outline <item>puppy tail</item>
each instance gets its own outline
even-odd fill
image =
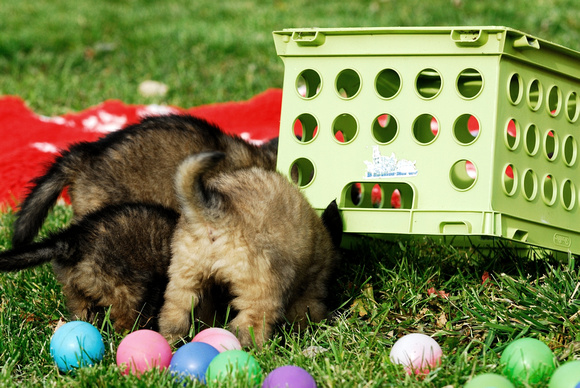
[[[0,271],[7,272],[19,271],[28,268],[34,267],[43,264],[52,260],[61,258],[66,255],[70,250],[69,244],[62,241],[56,241],[49,240],[19,247],[12,250],[5,251],[0,253]]]
[[[205,174],[217,165],[226,155],[222,152],[203,152],[189,157],[182,162],[178,168],[175,179],[176,192],[182,208],[182,214],[189,218],[193,218],[198,214],[202,214],[204,218],[216,218],[221,212],[224,201],[222,194],[213,189],[207,185],[204,179]]]
[[[65,186],[69,185],[69,175],[66,167],[68,154],[64,154],[56,159],[56,160],[45,174],[35,179],[31,183],[34,185],[30,192],[22,203],[15,222],[12,243],[14,247],[22,246],[31,242],[37,234],[41,227],[50,209],[52,208]]]

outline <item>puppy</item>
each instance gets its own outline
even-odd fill
[[[172,189],[174,172],[181,161],[191,154],[211,150],[226,152],[226,157],[214,173],[226,170],[255,166],[274,171],[276,163],[277,140],[260,147],[250,144],[238,137],[225,134],[218,128],[200,119],[185,115],[172,115],[147,118],[139,123],[112,133],[95,142],[84,142],[74,145],[57,158],[45,174],[33,180],[33,187],[21,205],[14,225],[13,246],[21,246],[32,241],[42,225],[47,214],[64,188],[68,186],[75,218],[81,217],[95,210],[111,204],[134,202],[159,204],[178,211],[178,202]]]
[[[338,248],[342,233],[342,222],[335,202],[331,203],[320,218],[296,187],[280,174],[263,168],[253,167],[215,174],[222,163],[227,162],[227,155],[216,152],[204,152],[186,159],[178,168],[175,180],[177,196],[181,205],[181,216],[172,239],[172,258],[168,273],[169,279],[159,320],[160,331],[168,340],[173,341],[189,332],[192,308],[196,308],[213,286],[219,285],[227,288],[232,298],[231,305],[238,315],[229,323],[230,330],[236,334],[244,346],[255,344],[260,347],[271,335],[275,324],[284,320],[304,324],[306,320],[319,321],[327,315],[324,300],[327,295],[327,283],[332,269],[339,257]]]
[[[179,215],[173,210],[155,205],[123,204],[104,207],[77,220],[64,230],[54,234],[42,241],[0,253],[0,271],[17,271],[51,261],[56,278],[62,285],[71,318],[95,322],[97,318],[103,318],[108,307],[116,331],[131,330],[134,326],[157,329],[157,319],[168,279],[167,272],[171,258],[171,240]]]

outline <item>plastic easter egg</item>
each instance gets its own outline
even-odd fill
[[[169,369],[172,373],[179,374],[182,378],[185,377],[196,379],[202,383],[205,383],[206,379],[206,372],[208,367],[211,362],[220,352],[212,346],[202,342],[191,342],[184,345],[177,350],[170,361]]]
[[[220,328],[209,328],[199,332],[193,339],[192,342],[202,342],[210,345],[217,349],[220,353],[227,350],[241,350],[242,348],[240,343],[236,336],[232,333],[227,330]]]
[[[464,388],[515,388],[515,386],[504,376],[498,374],[490,373],[486,373],[473,377],[468,383],[464,385]]]
[[[282,366],[275,369],[269,373],[263,383],[262,388],[280,388],[284,387],[289,388],[316,388],[317,386],[313,377],[305,370],[297,366],[289,365],[286,366]]]
[[[555,360],[552,352],[546,344],[539,340],[532,338],[521,338],[510,343],[504,350],[501,355],[500,362],[503,366],[503,372],[511,381],[520,383],[525,382],[535,384],[540,382],[551,375],[555,368]]]
[[[50,341],[50,353],[58,367],[63,373],[81,367],[93,365],[102,360],[105,350],[102,337],[98,329],[89,323],[82,321],[73,321],[65,324],[56,330]]]
[[[431,370],[435,368],[440,364],[442,355],[442,350],[438,343],[432,338],[426,335],[418,333],[412,333],[402,337],[396,342],[391,350],[390,355],[391,361],[396,364],[401,364],[405,366],[405,370],[410,374],[427,374]]]
[[[171,347],[165,338],[157,332],[150,330],[142,329],[144,330],[138,330],[127,335],[121,342],[118,347],[116,357],[116,363],[121,369],[121,374],[133,374],[138,375],[154,368],[164,369],[169,366],[170,361],[172,357],[172,351]]]
[[[552,375],[549,381],[548,388],[576,388],[580,387],[580,360],[572,360],[574,361],[569,361],[563,364],[556,369]]]
[[[241,350],[228,350],[217,355],[212,361],[208,367],[206,374],[206,380],[210,383],[214,382],[233,381],[235,377],[241,374],[245,374],[254,385],[259,384],[262,378],[262,371],[260,366],[253,356]]]

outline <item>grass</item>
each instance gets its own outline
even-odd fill
[[[405,26],[416,25],[506,25],[580,50],[580,11],[574,0],[544,0],[531,4],[524,0],[475,2],[466,0],[350,1],[346,2],[266,1],[209,2],[129,0],[118,2],[4,0],[0,11],[0,95],[13,94],[21,97],[39,114],[58,115],[95,105],[108,98],[136,104],[155,103],[188,107],[215,102],[246,99],[266,89],[282,86],[283,64],[276,56],[270,32],[289,27]],[[362,239],[346,251],[333,288],[332,318],[297,334],[283,327],[262,351],[250,350],[266,373],[283,364],[301,365],[313,375],[320,387],[461,387],[473,376],[485,372],[501,372],[499,356],[507,343],[524,336],[537,338],[549,345],[560,363],[580,357],[580,308],[579,271],[574,258],[564,263],[548,257],[518,258],[514,249],[504,246],[491,253],[455,247],[422,239],[390,242]],[[105,324],[102,328],[107,350],[103,362],[72,375],[59,374],[49,356],[49,340],[56,323],[67,314],[63,296],[48,265],[0,277],[0,386],[24,385],[29,386],[177,386],[168,374],[150,373],[140,378],[120,377],[114,361],[115,349],[122,337]],[[389,362],[389,349],[402,334],[421,331],[434,337],[445,351],[442,365],[423,379],[407,376],[402,368]],[[168,84],[170,92],[164,97],[142,98],[137,91],[138,84],[149,78]],[[10,209],[0,214],[0,250],[8,249],[14,213]],[[65,227],[72,213],[67,206],[57,206],[42,231]],[[487,273],[490,278],[482,285],[482,276]],[[240,386],[241,381],[232,381],[230,386]],[[534,386],[547,387],[545,381]]]

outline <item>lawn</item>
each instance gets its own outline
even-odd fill
[[[55,1],[3,0],[0,10],[0,95],[20,95],[36,113],[52,116],[81,110],[110,98],[133,104],[168,104],[186,108],[216,102],[248,99],[270,87],[282,87],[283,64],[276,56],[271,31],[294,27],[416,26],[437,25],[506,25],[580,51],[580,10],[575,0],[505,1],[434,0],[317,2],[297,0],[211,2],[130,0],[122,1]],[[445,245],[420,237],[410,241],[378,241],[362,238],[346,250],[332,289],[332,317],[297,334],[283,326],[261,351],[249,349],[266,373],[286,363],[301,366],[312,374],[320,387],[462,387],[471,377],[486,372],[502,373],[499,358],[503,349],[516,338],[537,337],[551,348],[560,364],[580,357],[580,308],[579,271],[574,257],[562,262],[538,253],[519,258],[517,250],[500,245],[494,252]],[[117,387],[178,386],[168,374],[153,372],[140,378],[120,376],[115,365],[115,350],[123,335],[112,331],[107,323],[101,328],[107,347],[104,360],[95,367],[81,369],[75,374],[59,374],[49,355],[49,339],[58,321],[67,317],[64,299],[49,265],[30,270],[0,275],[0,386],[113,386]],[[417,331],[430,335],[443,347],[442,365],[423,378],[408,376],[402,368],[389,362],[389,351],[400,336]],[[50,215],[42,233],[66,226],[72,215],[71,208],[59,204]],[[150,79],[165,83],[170,89],[164,97],[142,97],[138,92],[138,83]],[[14,212],[8,209],[0,214],[0,250],[9,249]],[[546,380],[531,387],[547,387]],[[240,381],[232,381],[228,386],[240,386]]]

